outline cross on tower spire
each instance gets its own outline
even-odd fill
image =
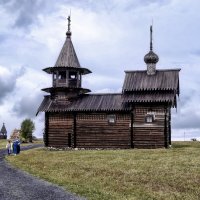
[[[154,50],[153,49],[153,39],[152,35],[153,29],[151,24],[150,29],[150,51]]]
[[[71,16],[69,15],[67,19],[68,21],[68,30],[66,34],[68,39],[69,38],[71,37],[71,32],[70,28],[71,24]]]
[[[150,49],[149,53],[148,53],[144,56],[144,60],[147,65],[147,74],[150,75],[154,75],[156,72],[156,64],[159,60],[159,59],[158,55],[153,52],[153,42],[152,31],[153,33],[152,24],[150,27]]]
[[[70,17],[69,15],[67,19],[68,21],[68,31],[70,31],[70,27],[71,23],[70,25],[71,21]]]

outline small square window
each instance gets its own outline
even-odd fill
[[[108,115],[107,119],[109,124],[113,124],[116,123],[116,116],[114,115]]]
[[[145,118],[145,122],[148,123],[153,123],[154,119],[154,115],[150,114],[147,114]]]

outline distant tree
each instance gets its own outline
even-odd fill
[[[32,120],[30,119],[25,119],[21,124],[21,129],[20,134],[21,132],[21,137],[30,142],[32,142],[32,136],[33,138],[32,134],[35,129],[35,126]]]

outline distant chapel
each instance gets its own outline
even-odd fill
[[[3,123],[0,133],[0,139],[7,139],[7,131],[4,123]]]
[[[153,52],[152,37],[152,26],[150,29],[150,51],[144,56],[144,60],[147,66],[146,70],[125,71],[125,78],[121,93],[92,94],[90,90],[82,87],[82,78],[91,72],[89,69],[81,67],[71,40],[70,17],[68,17],[68,30],[66,34],[66,39],[54,67],[50,67],[42,69],[47,73],[52,75],[52,87],[43,89],[47,94],[39,107],[37,113],[41,112],[45,112],[45,122],[44,141],[46,146],[50,147],[67,148],[65,147],[80,148],[155,148],[169,147],[171,144],[171,108],[177,107],[177,97],[180,93],[179,88],[179,73],[180,69],[170,69],[160,70],[156,69],[156,65],[160,58]]]

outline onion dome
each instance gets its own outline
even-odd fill
[[[150,49],[149,53],[147,53],[144,57],[144,61],[146,64],[150,64],[151,63],[156,64],[159,60],[159,58],[157,54],[156,54],[151,50]]]
[[[147,74],[150,75],[154,75],[156,72],[156,64],[159,60],[159,59],[158,55],[153,52],[152,36],[152,26],[150,26],[150,49],[149,53],[147,53],[144,57],[144,61],[147,65]]]

